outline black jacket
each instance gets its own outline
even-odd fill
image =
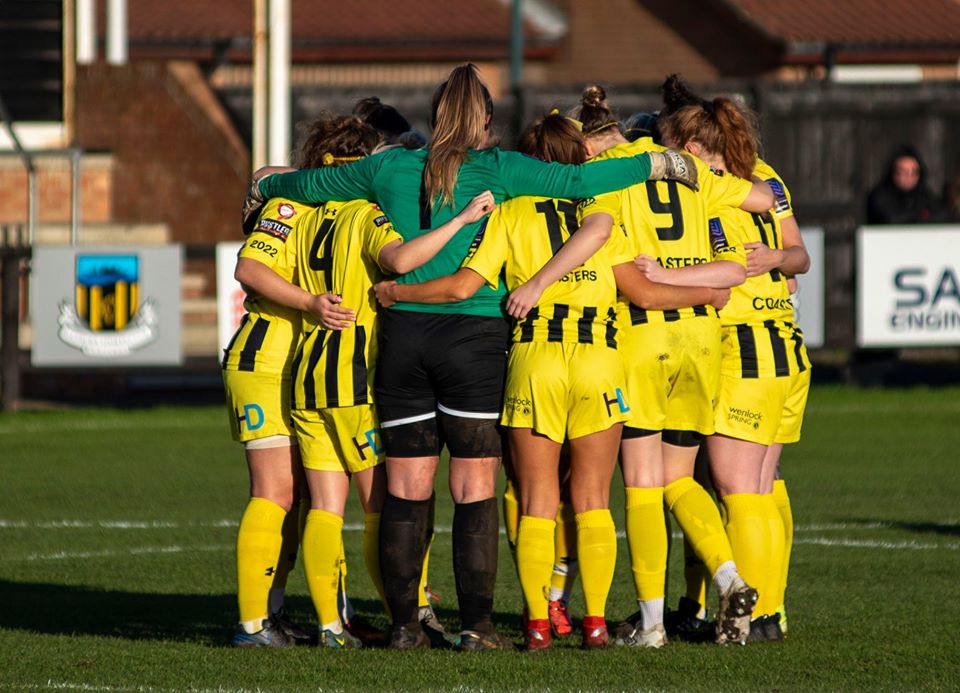
[[[906,224],[939,222],[946,221],[946,212],[941,201],[927,187],[925,166],[918,152],[911,146],[902,146],[895,151],[890,160],[885,178],[870,192],[867,203],[867,224]],[[904,192],[895,185],[892,178],[894,161],[905,156],[913,157],[920,164],[920,176],[917,186],[910,191]]]

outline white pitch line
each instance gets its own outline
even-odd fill
[[[61,551],[43,554],[39,553],[31,554],[19,559],[6,558],[3,562],[18,561],[38,561],[101,558],[136,555],[162,554],[175,554],[189,552],[215,552],[235,549],[234,545],[229,544],[221,545],[189,546],[172,545],[168,546],[138,547],[122,550],[74,551]]]
[[[812,537],[806,538],[794,539],[794,544],[847,547],[852,548],[866,548],[892,550],[960,550],[960,544],[942,544],[924,543],[913,541],[903,541],[899,542],[887,541],[832,539],[824,537]]]
[[[198,527],[206,528],[237,527],[239,523],[235,520],[220,520],[205,522],[145,521],[110,521],[56,520],[32,522],[20,520],[0,520],[0,530],[9,528],[18,529],[87,529],[91,528],[106,529],[159,529],[192,528]]]
[[[868,530],[889,529],[896,526],[895,523],[875,521],[876,522],[852,523],[831,523],[800,525],[794,527],[794,532],[835,531]]]
[[[55,681],[51,679],[44,683],[14,683],[0,682],[0,689],[10,688],[16,690],[63,690],[93,692],[124,693],[174,693],[181,690],[188,690],[192,693],[267,693],[267,689],[228,688],[221,686],[214,688],[197,688],[191,687],[187,689],[159,688],[148,686],[116,686]]]

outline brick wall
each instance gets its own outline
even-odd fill
[[[69,156],[34,156],[34,162],[37,172],[38,219],[39,223],[56,223],[69,222],[71,213],[71,192],[72,178]],[[80,165],[80,218],[83,223],[96,223],[109,221],[113,181],[113,161],[109,155],[83,155]],[[0,157],[0,223],[26,222],[28,193],[27,175],[20,158],[12,155]]]
[[[114,157],[113,193],[109,221],[124,223],[166,223],[171,231],[171,241],[185,243],[210,243],[239,237],[239,205],[249,177],[249,155],[199,69],[191,63],[138,62],[122,66],[95,65],[77,67],[75,144],[87,151],[109,152]]]

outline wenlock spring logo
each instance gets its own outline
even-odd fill
[[[156,307],[152,300],[140,301],[139,258],[135,255],[77,255],[76,262],[74,301],[73,306],[65,299],[60,304],[58,337],[66,344],[91,357],[112,357],[128,355],[154,341],[158,334],[158,321]]]

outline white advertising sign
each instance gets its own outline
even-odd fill
[[[857,332],[859,345],[868,347],[927,346],[960,345],[960,226],[925,226],[906,226],[865,227],[858,230],[858,267]]]
[[[824,300],[825,278],[825,264],[824,231],[819,228],[801,227],[801,234],[810,259],[810,268],[807,273],[798,276],[798,289],[793,299],[797,323],[803,332],[803,341],[808,348],[818,348],[823,346],[825,337]]]
[[[245,311],[243,307],[245,293],[239,283],[234,278],[237,255],[243,244],[239,242],[224,242],[217,244],[216,251],[218,338],[219,345],[221,350],[225,349],[237,328]]]

